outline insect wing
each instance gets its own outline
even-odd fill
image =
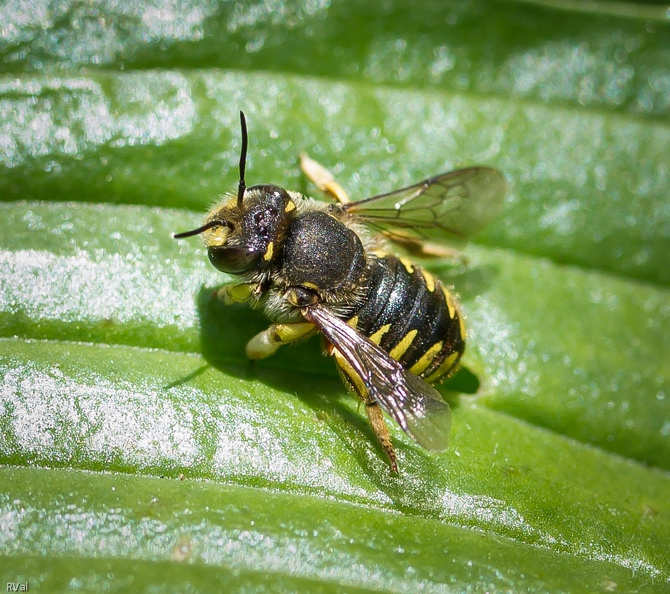
[[[452,243],[463,240],[484,228],[499,215],[506,193],[506,181],[498,170],[487,167],[472,167],[439,175],[402,189],[344,205],[343,209],[375,227],[385,231],[396,229],[412,230],[422,239],[429,239],[445,243]]]
[[[366,389],[368,398],[377,401],[387,413],[393,417],[403,430],[413,437],[422,446],[431,451],[441,451],[447,448],[451,422],[451,411],[435,388],[406,369],[381,348],[321,306],[316,305],[303,309],[303,315],[316,325],[352,368],[348,371],[355,373]]]

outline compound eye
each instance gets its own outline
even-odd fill
[[[237,247],[222,246],[224,247],[210,247],[208,250],[208,256],[213,266],[220,271],[233,274],[239,274],[253,270],[256,266],[256,262],[258,255],[243,248]]]

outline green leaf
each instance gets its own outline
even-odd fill
[[[670,350],[670,213],[668,209],[670,26],[650,7],[601,2],[601,12],[572,12],[538,4],[476,2],[448,5],[431,1],[409,8],[377,3],[182,3],[164,5],[65,3],[40,12],[15,4],[0,8],[0,352],[0,578],[39,590],[212,590],[212,583],[238,590],[457,591],[665,591],[670,583],[670,416],[667,354]],[[199,225],[209,204],[236,186],[240,108],[251,126],[247,183],[272,182],[311,192],[299,175],[295,156],[303,149],[331,168],[356,200],[456,167],[481,161],[502,169],[511,185],[503,216],[463,253],[467,264],[426,263],[460,295],[470,331],[464,369],[443,391],[455,409],[451,447],[440,455],[429,454],[392,426],[402,475],[393,478],[366,422],[314,339],[252,365],[244,357],[244,343],[268,324],[260,312],[220,303],[213,291],[232,279],[213,270],[197,240],[175,242],[170,234]]]
[[[626,590],[652,591],[643,578],[609,559],[598,561],[555,555],[541,547],[527,545],[453,525],[380,509],[373,509],[308,495],[296,496],[235,486],[139,477],[94,475],[69,471],[51,471],[49,487],[25,486],[34,480],[29,469],[0,469],[2,480],[14,483],[14,501],[2,501],[3,512],[8,514],[3,541],[13,556],[13,566],[2,571],[13,583],[29,581],[44,590],[67,589],[92,591],[110,587],[108,575],[114,576],[112,590],[164,588],[169,583],[171,590],[223,590],[350,591],[490,590],[492,584],[531,592],[566,591],[577,581],[588,591]],[[51,552],[48,566],[36,559],[33,552],[47,549]],[[19,533],[25,535],[19,540],[10,540]]]

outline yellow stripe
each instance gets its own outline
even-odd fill
[[[449,372],[453,369],[458,360],[460,356],[459,352],[454,352],[446,358],[440,366],[429,376],[425,378],[427,382],[431,383],[436,381]]]
[[[434,292],[435,288],[435,278],[429,273],[423,269],[419,269],[423,276],[426,283],[426,286],[429,292]]]
[[[266,251],[263,257],[265,261],[269,261],[272,259],[273,255],[273,250],[274,246],[273,242],[270,242]]]
[[[291,200],[290,200],[285,208],[285,212],[290,212],[296,209],[296,207],[295,203]]]
[[[353,368],[345,358],[341,354],[335,347],[333,354],[337,363],[350,379],[354,385],[359,396],[364,399],[367,397],[368,391],[362,378]]]
[[[406,258],[399,258],[401,262],[409,274],[412,274],[414,271],[414,266],[412,261]]]
[[[357,326],[359,320],[359,316],[357,315],[347,321],[347,324],[351,327],[355,329]]]
[[[386,324],[369,337],[372,342],[378,345],[380,344],[383,337],[388,331],[392,324]]]
[[[459,321],[460,335],[462,340],[465,341],[466,339],[466,330],[464,322],[463,317],[462,315],[459,315]]]
[[[442,290],[445,296],[445,300],[448,308],[450,318],[454,319],[456,312],[456,307],[454,299],[450,292],[442,285]]]
[[[430,348],[409,370],[412,373],[416,375],[420,375],[432,362],[437,354],[439,353],[443,346],[443,341],[439,341]]]
[[[406,352],[411,345],[419,330],[415,329],[408,332],[402,339],[389,353],[391,357],[397,360]]]

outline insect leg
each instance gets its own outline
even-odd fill
[[[366,401],[365,406],[367,415],[376,437],[385,453],[389,459],[392,473],[398,474],[397,458],[387,425],[383,417],[380,405],[375,401]]]
[[[377,439],[388,458],[390,463],[392,473],[397,474],[398,472],[397,459],[394,446],[393,446],[388,428],[382,414],[382,410],[378,402],[371,397],[366,388],[363,378],[357,373],[340,353],[337,349],[331,347],[330,352],[334,357],[341,371],[341,374],[346,383],[350,388],[365,404],[366,411],[369,421]]]
[[[258,283],[242,283],[244,284],[230,285],[226,285],[222,287],[216,292],[216,296],[226,304],[239,303],[243,303],[254,297],[257,291]]]
[[[309,180],[313,182],[320,190],[328,194],[341,204],[345,204],[351,202],[345,190],[335,181],[332,173],[323,166],[302,152],[300,155],[300,166],[303,172]]]
[[[420,257],[448,259],[455,261],[462,255],[454,248],[448,247],[434,242],[426,241],[416,235],[400,230],[395,229],[391,231],[382,230],[381,234],[410,253],[411,255]]]
[[[274,324],[269,327],[252,338],[246,345],[246,354],[249,359],[254,360],[262,359],[272,355],[283,345],[308,336],[316,331],[314,324],[307,322],[297,322],[299,323],[278,324]]]

